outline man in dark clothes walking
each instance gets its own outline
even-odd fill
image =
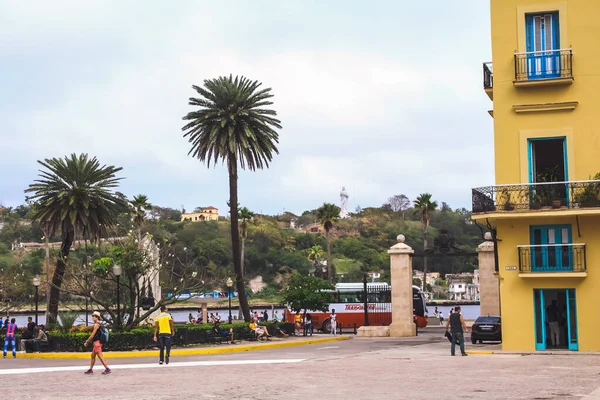
[[[450,327],[450,332],[452,336],[451,345],[451,355],[455,357],[455,347],[457,340],[459,343],[462,356],[467,356],[464,346],[464,333],[468,333],[468,329],[461,314],[460,313],[461,309],[460,305],[455,307],[455,312],[450,315],[446,324],[446,332]]]

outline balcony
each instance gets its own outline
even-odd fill
[[[484,90],[490,99],[493,100],[493,72],[492,63],[490,62],[486,62],[484,63],[483,64],[483,84]]]
[[[523,277],[587,277],[586,262],[586,244],[546,244],[544,245],[522,245],[518,246],[519,260],[519,275]]]
[[[555,182],[491,186],[472,189],[472,208],[473,214],[500,212],[506,213],[535,212],[546,210],[587,209],[600,209],[600,180],[588,180],[586,181]]]
[[[514,85],[518,87],[546,85],[565,85],[570,84],[574,81],[572,68],[573,64],[573,54],[572,49],[562,49],[558,50],[553,50],[533,52],[514,53],[515,73],[515,78]]]

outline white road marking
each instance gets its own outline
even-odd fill
[[[119,364],[110,366],[111,370],[126,369],[170,368],[193,367],[218,366],[245,365],[268,364],[276,364],[299,363],[305,359],[282,359],[280,360],[242,360],[220,361],[204,361],[176,362],[166,365],[159,365],[158,363],[148,364]],[[31,374],[53,372],[61,372],[78,371],[82,373],[86,370],[85,364],[78,366],[50,367],[7,369],[0,369],[0,375]],[[96,373],[100,374],[103,370],[102,364],[100,367],[95,368]]]
[[[330,346],[326,347],[318,348],[317,350],[335,349],[339,348],[339,346]]]

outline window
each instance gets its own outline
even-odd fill
[[[529,197],[532,203],[539,203],[540,206],[553,206],[553,202],[560,202],[557,207],[566,206],[568,201],[567,194],[568,190],[566,184],[546,184],[553,182],[564,182],[568,181],[568,173],[566,151],[566,137],[552,137],[548,138],[529,139],[529,179],[530,183],[543,183],[540,185],[532,185],[532,192]]]
[[[532,247],[531,255],[532,259],[532,270],[541,272],[546,271],[568,271],[573,269],[571,240],[572,234],[570,225],[540,225],[540,226],[530,226],[530,239]]]
[[[526,14],[526,32],[527,54],[527,71],[529,79],[543,79],[560,77],[561,71],[561,65],[559,27],[558,11],[539,14]]]

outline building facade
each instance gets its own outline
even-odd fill
[[[181,217],[181,221],[190,221],[194,222],[209,221],[217,221],[219,218],[218,209],[212,206],[207,207],[203,207],[196,211],[198,212],[188,213],[184,213]]]
[[[600,1],[560,0],[491,0],[492,62],[483,65],[484,90],[493,102],[492,116],[494,127],[495,186],[472,189],[473,218],[487,225],[495,234],[502,320],[503,349],[528,351],[555,348],[585,351],[600,351],[600,336],[596,335],[600,305],[596,294],[600,284],[600,128],[597,112],[600,101],[600,54],[596,49],[600,38]]]

